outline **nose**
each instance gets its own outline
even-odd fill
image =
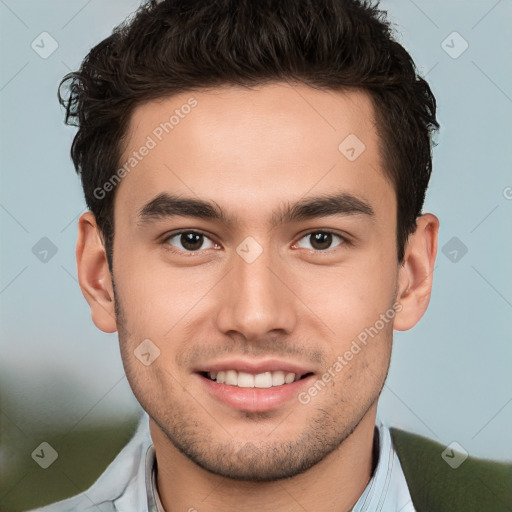
[[[284,268],[284,264],[270,254],[270,250],[263,250],[262,254],[254,261],[250,262],[246,261],[236,253],[233,258],[233,266],[223,282],[216,320],[218,329],[223,333],[231,335],[235,333],[241,335],[248,341],[254,341],[267,337],[278,332],[282,335],[291,333],[294,329],[298,318],[297,314],[298,300],[290,289],[290,277]]]

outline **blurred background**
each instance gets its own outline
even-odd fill
[[[0,0],[0,84],[1,134],[0,221],[1,225],[0,282],[1,355],[0,364],[0,510],[14,512],[45,504],[85,490],[104,469],[130,437],[140,411],[124,376],[115,334],[106,335],[95,328],[77,282],[74,253],[78,217],[85,209],[81,188],[68,154],[75,130],[65,126],[57,98],[57,84],[67,72],[77,69],[86,52],[140,5],[138,0]],[[437,96],[441,128],[434,154],[434,171],[425,207],[441,219],[440,242],[430,307],[418,326],[408,332],[397,332],[390,373],[381,399],[379,414],[386,423],[418,433],[446,445],[456,440],[470,455],[512,461],[512,371],[512,235],[512,65],[512,3],[501,0],[387,0],[380,3],[394,23],[398,40],[407,48]],[[45,470],[37,459],[47,442],[59,457]]]

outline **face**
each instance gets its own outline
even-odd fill
[[[371,101],[363,92],[328,92],[282,83],[247,89],[233,87],[183,94],[140,106],[134,113],[121,165],[138,155],[115,192],[113,266],[118,331],[123,362],[133,392],[152,419],[154,429],[196,464],[214,473],[238,479],[269,480],[295,475],[309,468],[331,454],[375,407],[389,367],[399,276],[396,247],[396,197],[383,169]],[[176,112],[171,128],[164,124]]]

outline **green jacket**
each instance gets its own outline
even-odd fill
[[[512,512],[512,464],[497,462],[469,457],[457,468],[453,469],[441,456],[446,447],[431,440],[391,427],[391,436],[405,475],[414,506],[418,512]]]

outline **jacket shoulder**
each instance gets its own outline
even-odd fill
[[[465,454],[454,451],[434,441],[412,433],[394,428],[390,429],[394,447],[399,457],[415,508],[419,512],[455,512],[459,510],[467,512],[496,512],[512,510],[512,464],[470,457]]]

